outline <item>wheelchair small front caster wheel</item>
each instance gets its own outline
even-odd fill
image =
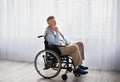
[[[73,74],[77,77],[80,77],[80,74]]]
[[[80,77],[80,74],[79,74],[74,71],[73,70],[73,75],[74,73],[75,77]]]
[[[65,74],[63,74],[62,77],[63,80],[67,80],[67,75]]]

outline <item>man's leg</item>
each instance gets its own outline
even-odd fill
[[[65,46],[67,47],[61,47],[60,49],[62,53],[62,55],[70,55],[72,57],[74,65],[77,66],[81,65],[82,63],[82,59],[81,54],[79,50],[79,47],[75,44],[71,44],[69,45]]]
[[[74,44],[76,44],[80,47],[79,48],[81,55],[83,61],[84,59],[84,46],[82,42],[78,42]]]
[[[82,60],[81,53],[80,53],[78,45],[74,44],[70,44],[70,45],[65,46],[67,47],[61,47],[60,49],[62,53],[62,55],[70,55],[72,57],[75,68],[74,72],[78,73],[79,74],[87,74],[88,72],[83,70],[80,68],[78,67],[82,64]]]
[[[83,61],[84,59],[84,46],[82,42],[78,42],[74,44],[76,44],[80,47],[79,48],[81,55]],[[89,68],[81,65],[79,67],[84,70],[87,70]]]

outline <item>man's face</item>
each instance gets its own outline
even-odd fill
[[[56,20],[54,19],[52,19],[48,21],[48,23],[51,27],[55,27],[56,25]]]

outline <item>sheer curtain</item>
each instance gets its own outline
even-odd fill
[[[88,64],[93,67],[99,68],[103,68],[114,69],[115,65],[116,57],[115,51],[116,39],[116,2],[115,0],[65,0],[59,0],[58,14],[57,12],[57,14],[60,22],[59,26],[60,25],[62,31],[66,36],[70,40],[74,42],[75,41],[81,41],[84,43],[85,47],[85,55],[86,59],[83,63]]]
[[[116,32],[117,28],[116,24],[117,8],[117,0],[0,0],[0,59],[4,59],[22,61],[26,61],[30,62],[34,60],[34,58],[38,51],[39,51],[44,48],[43,43],[43,39],[37,39],[37,36],[44,33],[44,29],[45,29],[47,25],[46,20],[47,16],[54,15],[56,18],[58,26],[67,39],[72,42],[78,41],[82,41],[84,43],[85,49],[85,59],[84,64],[85,64],[93,68],[106,69],[116,69],[117,64],[116,63],[116,47]]]

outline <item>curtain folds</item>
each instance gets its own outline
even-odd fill
[[[82,41],[84,43],[85,49],[85,59],[84,64],[94,68],[105,69],[116,69],[117,64],[116,55],[116,34],[117,28],[116,24],[117,20],[117,0],[0,0],[0,59],[4,59],[20,61],[25,61],[29,62],[33,61],[35,56],[37,52],[44,48],[43,39],[37,39],[37,36],[43,34],[46,27],[47,27],[46,18],[51,15],[55,16],[57,21],[57,24],[60,29],[67,39],[71,41],[72,42],[78,41]]]

